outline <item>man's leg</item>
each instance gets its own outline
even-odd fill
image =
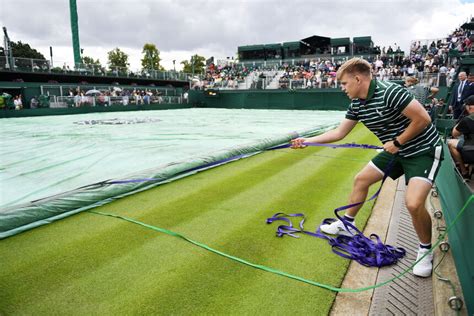
[[[426,179],[418,178],[410,178],[406,192],[406,207],[410,213],[415,230],[421,243],[426,244],[431,243],[431,218],[425,206],[425,202],[432,186]]]
[[[354,179],[353,188],[349,198],[349,204],[352,204],[365,201],[366,200],[369,188],[371,185],[383,179],[383,173],[370,163],[358,173]],[[358,205],[346,210],[346,214],[352,217],[355,217],[363,204]]]
[[[383,179],[383,172],[376,167],[371,162],[362,169],[355,177],[352,191],[349,198],[349,204],[352,204],[365,201],[368,193],[369,187],[373,184]],[[321,231],[328,234],[334,234],[351,235],[352,233],[348,232],[344,224],[339,220],[329,224],[325,224],[320,227]],[[346,210],[345,219],[350,222],[353,222],[356,215],[363,204],[358,205]]]
[[[425,202],[431,188],[432,184],[426,179],[414,177],[409,180],[405,199],[407,208],[410,213],[414,227],[419,239],[420,245],[418,252],[416,261],[420,260],[413,268],[413,274],[422,277],[429,277],[432,272],[432,266],[433,254],[429,252],[431,248],[432,228],[431,218],[425,206]]]

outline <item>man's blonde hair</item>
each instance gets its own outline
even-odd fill
[[[337,72],[337,79],[341,79],[343,75],[347,74],[358,75],[356,74],[363,75],[369,77],[371,76],[371,66],[366,60],[359,58],[352,58],[344,63],[339,69]]]

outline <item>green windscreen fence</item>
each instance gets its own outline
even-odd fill
[[[330,42],[331,46],[339,46],[350,45],[351,43],[350,38],[346,37],[347,38],[331,38]]]
[[[471,202],[462,217],[448,233],[449,241],[454,257],[457,271],[462,287],[469,315],[474,315],[474,253],[472,244],[474,240],[474,203]],[[444,159],[436,179],[436,185],[438,190],[445,219],[448,226],[451,224],[463,206],[471,197],[473,193],[457,174],[453,172],[454,164],[447,147],[444,143]]]
[[[245,46],[239,46],[238,48],[238,52],[249,51],[262,50],[264,49],[264,45],[249,45]]]
[[[271,146],[287,142],[299,134],[314,134],[334,126],[341,120],[345,112],[329,111],[245,110],[240,109],[184,109],[186,110],[148,111],[128,113],[96,113],[83,115],[4,119],[0,127],[3,137],[1,150],[2,162],[0,177],[2,192],[0,203],[0,239],[23,231],[148,188],[194,173],[198,169],[211,163],[239,155],[251,155],[262,151]],[[134,181],[116,184],[110,184],[110,179]],[[136,181],[141,179],[153,179],[150,181]]]

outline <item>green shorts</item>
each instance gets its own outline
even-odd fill
[[[431,149],[430,151],[413,157],[402,157],[383,151],[371,160],[370,164],[384,175],[387,171],[392,179],[396,179],[405,174],[405,181],[407,185],[410,178],[419,178],[432,184],[437,174],[441,164],[443,148],[440,144]],[[390,170],[387,170],[392,160],[394,160]]]

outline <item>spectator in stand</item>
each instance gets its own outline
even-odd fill
[[[80,107],[81,103],[81,93],[79,89],[77,89],[76,91],[75,89],[74,96],[74,101],[75,107]]]
[[[456,68],[453,66],[452,65],[449,69],[448,76],[448,81],[447,83],[449,87],[451,86],[455,79]]]
[[[36,96],[33,96],[30,101],[30,108],[35,109],[37,108],[39,103]]]
[[[122,90],[122,103],[125,107],[126,106],[129,104],[129,100],[130,92],[128,90],[124,90],[123,92]]]
[[[465,117],[453,128],[452,135],[454,138],[448,141],[449,150],[459,169],[461,174],[464,179],[470,179],[471,175],[468,168],[466,167],[465,163],[474,163],[474,94],[465,100],[465,108],[469,115]]]
[[[23,109],[22,98],[21,100],[21,95],[16,95],[18,96],[15,96],[14,100],[14,104],[15,110],[19,110]]]
[[[106,99],[104,94],[103,93],[100,93],[99,97],[98,95],[98,105],[102,106],[106,106]]]
[[[418,79],[414,77],[406,77],[405,81],[405,85],[407,89],[423,106],[427,105],[429,99],[433,98],[439,91],[439,89],[435,87],[428,87],[420,85]]]
[[[466,85],[464,89],[464,99],[466,99],[471,96],[474,95],[474,72],[468,75],[467,81]]]
[[[375,69],[378,73],[379,69],[383,68],[384,64],[382,60],[378,58],[375,62]]]
[[[431,104],[429,104],[426,106],[426,110],[428,111],[432,121],[433,123],[438,117],[439,113],[443,110],[444,106],[444,99],[439,99],[433,98]]]
[[[459,81],[453,88],[453,94],[450,105],[452,108],[453,114],[453,118],[455,119],[459,119],[462,114],[464,110],[464,101],[467,96],[464,89],[467,83],[467,77],[466,72],[460,72],[458,76]]]
[[[144,104],[149,105],[150,103],[150,96],[151,92],[145,92],[143,96],[143,98]]]
[[[447,75],[449,70],[444,64],[439,68],[438,73],[439,71],[439,86],[447,86]]]
[[[188,98],[189,94],[188,91],[185,91],[183,94],[183,103],[188,103]]]
[[[84,92],[81,91],[80,96],[80,105],[83,106],[88,105],[89,102],[87,101],[89,100],[88,96],[86,96]]]

